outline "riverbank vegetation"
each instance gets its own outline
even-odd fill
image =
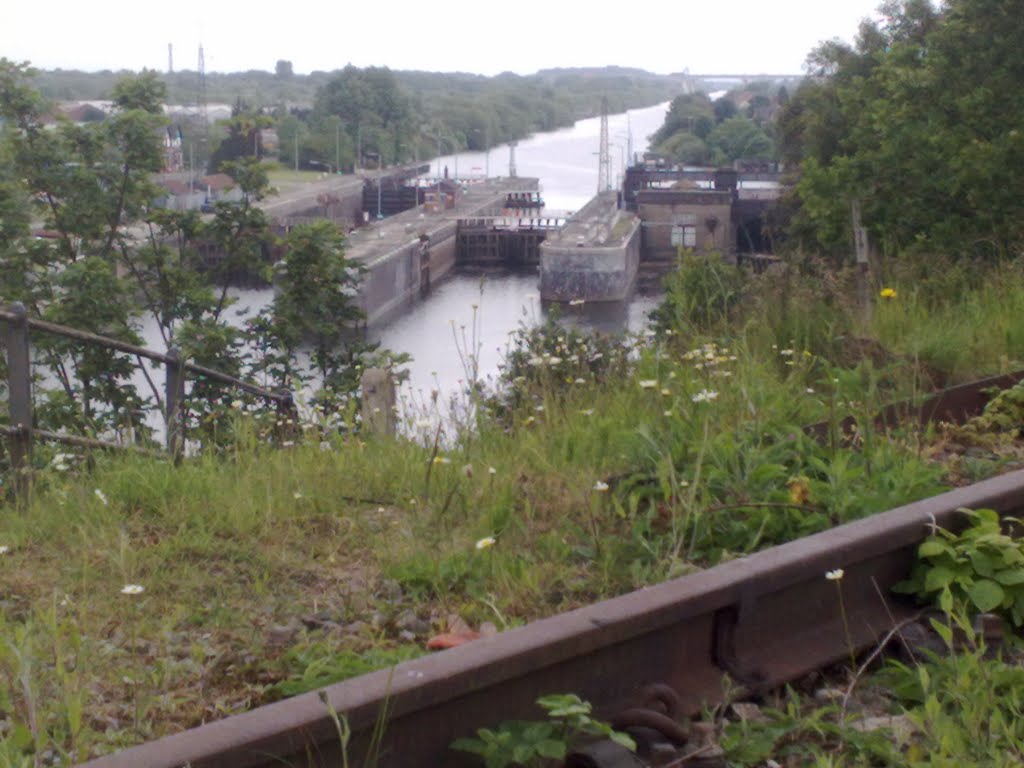
[[[438,420],[429,402],[393,440],[365,434],[348,403],[318,399],[291,425],[228,396],[212,405],[218,440],[181,462],[41,448],[35,454],[35,493],[21,512],[5,497],[0,518],[0,765],[64,765],[425,653],[431,640],[456,643],[709,566],[1021,465],[1018,390],[966,427],[876,427],[872,417],[882,405],[946,385],[1023,367],[1024,276],[1015,229],[1003,224],[988,240],[974,221],[955,231],[941,230],[942,204],[928,225],[912,194],[878,199],[922,221],[922,237],[885,239],[887,210],[864,205],[865,221],[878,245],[869,300],[864,302],[842,243],[851,241],[844,197],[830,202],[800,181],[785,264],[756,276],[709,256],[683,256],[648,333],[635,337],[590,337],[556,321],[513,336],[498,380],[480,380],[473,346],[461,346],[467,384],[463,421]],[[893,701],[924,736],[890,749],[879,738],[840,733],[833,711],[782,700],[764,721],[734,725],[725,743],[738,765],[778,758],[819,765],[984,764],[986,748],[1019,758],[1014,689],[1019,669],[988,659],[980,645],[966,655],[910,666],[892,679]],[[940,53],[952,32],[979,23],[994,4],[962,0],[904,41],[905,24],[868,57],[890,81],[933,65],[931,56],[906,57],[894,72],[885,60],[936,38]],[[25,259],[2,283],[32,293],[60,247],[23,238],[30,217],[13,192],[4,197],[4,266]],[[105,230],[83,230],[49,206],[76,246],[58,277],[79,264],[83,299],[88,277],[107,287],[117,275],[102,257]],[[841,174],[864,158],[844,134],[827,165],[801,154],[808,173]],[[860,427],[850,440],[818,440],[803,427],[821,421],[833,427],[850,415]],[[92,157],[38,168],[76,185],[91,178]],[[298,254],[339,253],[330,232],[314,229],[292,244]],[[812,124],[811,95],[834,105],[828,79],[797,97],[806,134]],[[208,307],[210,289],[177,282],[167,298]],[[123,106],[125,128],[148,120],[137,91],[128,90]],[[92,183],[91,208],[112,211],[102,201],[114,182]],[[67,131],[45,139],[87,148],[89,134]],[[955,196],[973,189],[959,161],[951,171]],[[173,255],[156,249],[144,270],[164,269]],[[299,336],[329,332],[305,314]],[[238,233],[234,211],[223,211],[225,236]],[[15,141],[0,150],[13,161],[26,148]],[[23,176],[9,174],[2,189],[18,190]],[[172,322],[177,339],[201,340]],[[996,741],[980,738],[993,721]],[[885,131],[904,119],[897,109]]]
[[[332,72],[294,73],[289,61],[278,61],[274,72],[207,73],[202,94],[196,72],[152,73],[166,89],[169,104],[194,105],[202,101],[232,105],[232,117],[207,130],[196,121],[195,110],[175,116],[194,167],[216,171],[223,160],[236,160],[248,153],[280,155],[285,165],[321,171],[404,162],[430,158],[440,152],[482,151],[541,132],[569,126],[576,120],[600,114],[604,99],[612,113],[668,101],[680,91],[681,78],[618,67],[543,70],[531,75],[502,74],[492,77],[462,73],[418,72],[348,66]],[[63,100],[111,100],[117,82],[134,73],[52,71],[39,73],[38,86],[44,97]],[[276,129],[277,143],[261,142],[251,132],[268,126]],[[234,135],[239,144],[232,152],[222,144]],[[232,124],[242,121],[244,139]]]
[[[942,283],[893,284],[894,298],[877,297],[873,321],[865,326],[841,279],[826,292],[817,278],[733,276],[733,269],[700,259],[688,261],[672,283],[653,337],[596,341],[555,324],[520,334],[500,388],[473,387],[478,420],[443,430],[422,413],[399,439],[362,435],[345,409],[316,408],[288,440],[271,446],[260,436],[266,425],[239,406],[223,409],[233,440],[222,448],[173,464],[138,456],[82,456],[64,449],[37,452],[36,494],[24,513],[5,515],[0,527],[4,630],[1,659],[8,754],[77,760],[422,654],[430,637],[502,629],[707,566],[979,478],[1020,462],[1020,448],[996,429],[986,430],[987,448],[966,453],[951,447],[968,439],[936,429],[882,433],[866,418],[887,401],[921,393],[936,377],[948,382],[1021,365],[1024,351],[1013,334],[993,333],[982,349],[915,347],[910,340],[928,336],[932,318],[918,309],[925,298],[945,299],[977,338],[986,338],[1001,314],[1024,294],[1024,274],[1007,264],[982,287],[952,296]],[[853,445],[818,443],[801,425],[856,415],[863,427]],[[686,286],[724,284],[742,283],[735,300],[707,294],[698,307]]]
[[[277,237],[260,203],[272,194],[265,165],[250,156],[224,163],[239,191],[237,199],[217,202],[208,214],[164,208],[155,203],[164,194],[152,179],[163,163],[160,136],[164,87],[153,73],[121,81],[114,91],[114,112],[102,122],[77,125],[64,121],[53,130],[46,125],[47,105],[34,87],[30,69],[0,59],[0,115],[6,120],[0,150],[7,161],[0,172],[0,205],[7,215],[0,236],[0,303],[22,302],[29,316],[138,345],[142,326],[147,323],[167,351],[176,350],[187,359],[280,391],[308,390],[316,402],[342,402],[356,395],[361,367],[398,362],[356,333],[364,317],[356,302],[363,267],[345,258],[345,238],[332,221],[304,223]],[[164,409],[160,390],[147,373],[145,389],[130,384],[137,369],[132,355],[94,346],[75,346],[60,336],[33,333],[34,373],[37,377],[36,426],[152,447],[155,437],[149,417]],[[185,405],[185,420],[198,440],[216,444],[219,421],[211,407],[233,402],[239,395],[197,384]],[[272,303],[243,322],[235,316],[230,286],[239,277],[257,276],[278,286]]]
[[[693,166],[730,165],[738,161],[767,163],[778,159],[774,140],[775,120],[780,108],[788,102],[788,87],[765,80],[732,90],[713,101],[708,94],[700,92],[684,94],[675,97],[670,104],[664,123],[650,138],[652,151],[676,163]]]

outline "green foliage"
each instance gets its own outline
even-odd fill
[[[788,765],[843,766],[850,768],[951,768],[958,766],[1007,768],[1019,764],[1024,754],[1024,728],[1022,724],[1024,671],[1017,665],[996,656],[957,607],[943,621],[933,620],[932,625],[949,650],[943,654],[930,653],[913,665],[890,659],[882,670],[860,681],[857,689],[870,692],[865,698],[888,707],[892,718],[867,717],[833,706],[810,705],[791,693],[783,710],[762,708],[760,719],[726,723],[720,740],[731,766],[758,766],[769,760]]]
[[[739,94],[729,94],[712,103],[704,93],[680,95],[670,104],[664,123],[650,139],[655,152],[678,163],[687,165],[730,164],[738,160],[769,160],[777,156],[772,138],[762,125],[750,118],[758,108],[771,107],[774,99],[766,93],[758,93],[750,97],[746,115],[739,115],[735,100]],[[749,88],[760,87],[766,91],[771,87],[767,81],[752,83]]]
[[[721,123],[735,117],[738,111],[738,108],[733,100],[727,95],[716,100],[713,104],[713,112],[716,123]]]
[[[270,126],[273,122],[270,117],[253,112],[240,103],[236,103],[232,111],[232,116],[221,124],[227,133],[209,159],[208,168],[210,173],[223,172],[233,175],[228,165],[246,158],[258,160],[263,155],[259,138],[261,129]]]
[[[1024,382],[1007,389],[999,391],[986,405],[982,414],[970,419],[963,426],[950,428],[950,434],[956,438],[982,445],[1001,439],[1017,440],[1024,428]]]
[[[303,343],[308,342],[313,346],[312,360],[320,374],[324,386],[330,386],[330,380],[341,374],[345,361],[353,356],[345,352],[346,334],[351,335],[353,327],[366,316],[356,304],[357,287],[362,275],[362,266],[347,260],[344,255],[344,236],[336,225],[326,220],[297,226],[288,233],[286,241],[286,257],[275,265],[275,283],[277,288],[270,312],[279,347],[294,354]]]
[[[582,329],[564,322],[555,314],[549,314],[544,323],[532,326],[522,325],[512,334],[501,367],[497,390],[487,401],[493,413],[503,419],[525,406],[532,408],[551,393],[565,391],[584,384],[593,386],[619,380],[628,368],[629,341],[621,337]]]
[[[915,595],[920,599],[935,603],[947,613],[956,605],[967,604],[982,613],[995,613],[1005,618],[1017,627],[1024,625],[1024,542],[1003,533],[1002,524],[1018,521],[1010,519],[1002,520],[994,510],[962,510],[971,523],[959,534],[938,528],[918,548],[918,557],[909,579],[896,585],[893,591]]]
[[[789,162],[801,162],[803,174],[796,188],[802,206],[793,230],[840,259],[851,253],[850,201],[860,199],[863,221],[874,244],[885,254],[944,251],[955,256],[1011,256],[1022,239],[1020,178],[1012,172],[1024,156],[1024,138],[1015,118],[1024,104],[1019,90],[1010,85],[1019,77],[1021,56],[1017,44],[1024,22],[1011,1],[954,0],[936,11],[930,3],[915,1],[889,4],[883,21],[864,24],[854,48],[834,41],[824,44],[809,58],[812,67],[825,77],[805,83],[792,98],[780,123],[782,154]]]
[[[231,176],[241,194],[239,201],[215,203],[211,217],[154,207],[160,193],[149,178],[163,166],[160,142],[165,86],[153,72],[122,80],[112,90],[116,111],[104,121],[80,126],[62,121],[54,131],[43,126],[47,109],[32,85],[32,70],[2,59],[0,63],[0,112],[6,120],[0,154],[11,161],[0,174],[0,209],[11,211],[0,229],[0,302],[22,301],[33,316],[138,345],[140,316],[151,315],[167,349],[178,348],[184,357],[233,376],[274,371],[279,387],[292,387],[304,380],[299,360],[308,350],[324,391],[349,394],[357,389],[359,365],[372,363],[375,349],[351,335],[363,317],[354,300],[361,270],[344,259],[344,238],[328,223],[296,228],[281,245],[283,257],[275,319],[248,338],[225,318],[230,305],[229,286],[238,276],[269,276],[270,255],[276,244],[267,216],[258,203],[271,194],[265,166],[253,155],[254,138],[269,119],[238,110],[231,121],[229,138],[215,159],[221,170]],[[142,443],[151,437],[144,416],[161,401],[158,392],[149,400],[128,383],[137,366],[128,355],[37,333],[32,344],[60,393],[40,391],[37,419],[40,426],[112,436],[120,433]],[[193,439],[222,442],[232,434],[230,412],[237,395],[202,378],[190,383],[183,414]],[[30,220],[54,232],[44,239],[29,236]]]
[[[366,268],[345,258],[345,237],[335,223],[322,220],[294,227],[284,239],[284,258],[275,265],[275,295],[271,305],[250,327],[258,336],[257,344],[275,350],[258,365],[260,372],[274,374],[278,387],[292,389],[300,382],[315,380],[315,403],[332,406],[356,394],[363,368],[376,365],[396,369],[410,358],[406,355],[393,355],[388,352],[376,353],[379,345],[364,341],[358,328],[366,316],[358,304],[358,286]],[[298,361],[307,353],[311,363],[312,372]]]
[[[1017,663],[1006,660],[995,649],[987,647],[983,636],[975,631],[962,604],[955,604],[942,622],[934,618],[930,624],[948,649],[944,654],[927,653],[927,659],[912,666],[892,659],[870,682],[891,694],[904,709],[906,719],[913,729],[913,735],[898,765],[925,766],[966,766],[1007,768],[1019,764],[1024,756],[1024,693],[1024,672]]]
[[[505,721],[495,730],[484,728],[478,729],[476,737],[458,739],[450,745],[453,749],[479,755],[487,768],[508,768],[513,765],[534,768],[549,765],[549,761],[563,759],[574,742],[583,737],[597,737],[610,739],[635,752],[636,746],[630,737],[591,717],[592,705],[573,694],[542,696],[537,702],[547,713],[548,721]]]
[[[728,319],[743,297],[747,284],[747,275],[735,265],[727,264],[718,254],[702,254],[682,253],[677,268],[664,279],[665,297],[652,315],[653,324],[662,331],[671,330],[679,332],[707,332],[715,328]]]
[[[765,720],[747,720],[727,723],[723,729],[720,743],[725,751],[730,766],[763,766],[768,759],[783,765],[827,765],[823,761],[827,755],[841,754],[852,762],[841,764],[859,766],[903,766],[899,749],[893,745],[885,729],[863,732],[837,720],[835,706],[810,707],[790,690],[784,710],[764,708],[760,710]]]
[[[2,155],[11,161],[6,201],[13,214],[2,249],[4,276],[13,278],[0,283],[0,302],[22,301],[32,317],[56,321],[130,342],[138,341],[131,325],[137,311],[129,285],[117,275],[120,256],[132,247],[128,228],[139,219],[156,193],[149,176],[162,165],[157,132],[164,122],[161,103],[165,91],[149,71],[123,82],[115,91],[115,112],[105,121],[78,126],[62,120],[53,131],[44,126],[45,106],[32,86],[33,70],[0,58],[0,114],[5,120]],[[106,350],[80,348],[49,336],[34,343],[75,414],[72,420],[87,431],[98,432],[140,424],[140,405],[130,387],[124,387],[130,368],[126,357]],[[37,242],[26,232],[27,216],[55,235]]]
[[[730,164],[737,160],[770,160],[775,152],[772,140],[757,124],[748,118],[738,116],[727,119],[718,124],[706,139],[716,164]]]
[[[267,694],[271,700],[303,694],[354,677],[404,662],[422,655],[423,651],[419,647],[406,645],[393,648],[374,649],[367,653],[357,653],[335,647],[330,643],[321,641],[310,641],[292,648],[277,662],[286,670],[287,677],[269,688]]]
[[[655,148],[657,153],[679,163],[686,165],[708,165],[711,160],[711,150],[705,141],[693,134],[683,131],[675,134]]]
[[[651,144],[656,146],[661,145],[674,136],[681,132],[686,132],[696,134],[701,138],[705,138],[707,134],[700,136],[697,130],[697,121],[701,118],[713,118],[713,109],[710,99],[702,93],[680,95],[673,99],[666,114],[663,124],[650,138]]]
[[[346,161],[346,150],[353,159],[360,145],[364,153],[379,154],[385,163],[430,156],[439,151],[482,150],[541,131],[567,126],[577,119],[599,114],[604,96],[613,112],[664,101],[676,93],[679,86],[659,76],[613,68],[593,71],[553,70],[526,77],[506,73],[492,78],[461,73],[392,72],[386,69],[345,67],[318,89],[309,123],[312,130],[306,147],[317,162]],[[328,121],[333,116],[342,120],[339,143],[337,126]]]
[[[456,73],[397,71],[373,67],[361,69],[350,66],[336,71],[297,75],[288,60],[277,60],[274,72],[205,73],[206,100],[231,104],[247,116],[245,122],[228,121],[228,138],[203,136],[204,127],[184,118],[186,135],[193,139],[197,163],[205,162],[202,150],[209,142],[220,149],[208,167],[216,169],[223,161],[263,151],[252,131],[254,121],[288,117],[301,122],[298,132],[286,125],[280,136],[281,159],[290,166],[297,132],[300,167],[322,169],[327,164],[348,169],[365,159],[356,157],[357,147],[381,157],[385,164],[430,156],[438,150],[438,134],[455,150],[479,151],[541,131],[567,127],[575,120],[599,114],[604,97],[613,113],[666,101],[679,93],[678,79],[620,67],[545,70],[526,77],[506,73],[493,77]],[[47,98],[89,100],[110,98],[117,82],[129,73],[60,71],[38,73],[39,88]],[[188,104],[196,102],[196,73],[183,70],[159,76],[172,104]]]

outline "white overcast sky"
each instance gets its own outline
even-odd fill
[[[0,56],[46,69],[168,69],[168,43],[173,44],[175,70],[196,69],[198,45],[203,43],[207,73],[255,69],[273,71],[277,59],[290,60],[297,73],[341,68],[348,64],[434,71],[461,71],[492,75],[506,70],[527,75],[545,67],[621,65],[664,74],[688,69],[693,73],[801,73],[807,53],[820,41],[837,37],[851,42],[861,19],[873,15],[881,0],[665,0],[635,4],[572,0],[527,3],[520,0],[339,0],[315,3],[250,0],[182,0],[160,3],[149,0],[0,0]]]

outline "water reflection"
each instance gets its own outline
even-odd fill
[[[478,380],[494,384],[514,333],[521,328],[529,328],[541,323],[552,313],[568,326],[608,333],[616,333],[626,330],[638,332],[644,329],[648,313],[657,305],[657,297],[636,295],[631,301],[594,303],[575,306],[545,304],[540,300],[536,273],[503,273],[481,276],[458,274],[439,285],[428,299],[414,303],[400,317],[380,328],[371,331],[371,337],[393,351],[410,353],[414,358],[402,398],[417,411],[431,410],[432,393],[437,392],[437,399],[442,405],[459,398],[472,374],[474,359],[477,365]]]
[[[443,403],[461,394],[470,375],[469,368],[475,360],[481,380],[495,380],[513,331],[540,323],[552,308],[540,305],[537,272],[491,274],[484,277],[459,273],[436,286],[430,297],[411,305],[405,313],[371,331],[371,338],[392,351],[409,353],[414,358],[409,368],[410,379],[404,390],[405,400],[426,403],[435,390]],[[595,194],[597,182],[597,156],[600,118],[590,118],[558,131],[536,135],[520,142],[515,151],[518,175],[539,178],[549,211],[578,210]],[[631,301],[558,307],[558,311],[566,324],[609,333],[642,329],[648,312],[658,303],[654,297],[636,295]],[[647,147],[646,137],[661,127],[669,103],[608,116],[612,142],[613,178],[622,172],[631,130],[633,151],[640,153]],[[464,175],[482,175],[488,167],[493,176],[508,174],[508,147],[486,153],[466,153],[439,158],[432,167],[457,169]],[[239,325],[271,302],[272,290],[232,290],[238,302],[230,311],[231,322]],[[148,345],[162,348],[155,325],[150,321],[142,330]],[[144,392],[149,388],[141,371],[132,382]],[[157,386],[162,386],[162,370],[151,373]]]

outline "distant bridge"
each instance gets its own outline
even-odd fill
[[[705,86],[710,83],[738,83],[743,85],[760,80],[783,81],[793,81],[805,79],[807,74],[771,74],[767,73],[755,74],[695,74],[684,72],[682,77],[682,81],[685,93],[693,93],[699,90],[701,85]]]
[[[758,74],[694,74],[690,73],[685,75],[687,77],[700,80],[739,80],[744,82],[748,82],[754,80],[779,80],[802,79],[808,75],[803,73],[793,74],[770,74],[766,73]]]

